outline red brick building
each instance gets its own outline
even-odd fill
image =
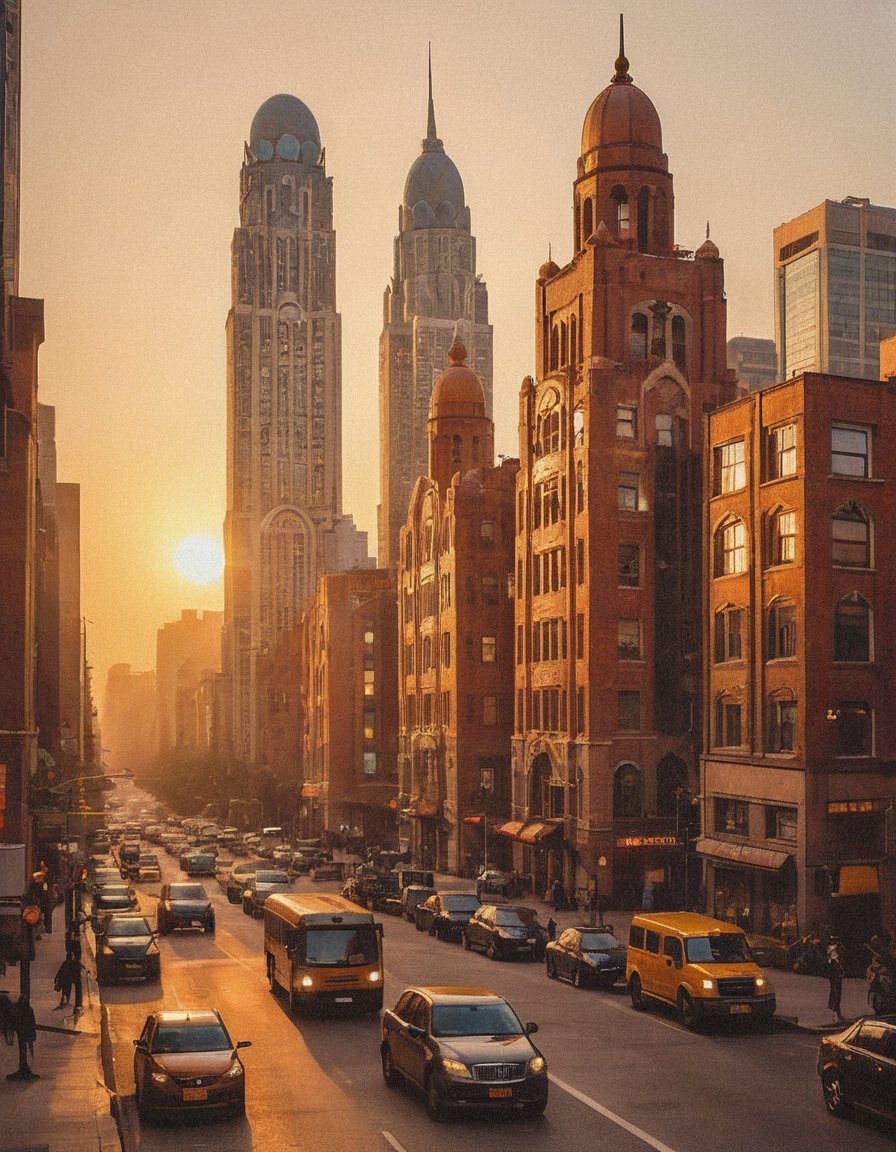
[[[516,591],[516,728],[513,740],[513,822],[505,830],[515,842],[515,865],[546,887],[557,876],[581,897],[595,884],[630,907],[652,891],[658,904],[677,905],[685,898],[685,856],[678,839],[698,782],[700,666],[701,443],[703,411],[733,394],[726,371],[726,311],[722,259],[708,238],[694,254],[674,243],[672,182],[656,109],[630,76],[621,52],[614,76],[586,113],[573,196],[573,259],[562,269],[551,261],[541,268],[536,287],[536,379],[525,380],[520,397],[520,471],[518,481]]]
[[[510,814],[511,788],[509,753],[513,722],[513,607],[508,590],[513,571],[515,486],[518,462],[509,459],[494,467],[494,427],[487,415],[480,378],[464,364],[466,349],[457,342],[449,352],[449,365],[433,386],[429,424],[429,471],[417,481],[399,541],[400,770],[403,837],[418,861],[442,870],[470,875],[485,856],[487,833],[483,824]],[[494,843],[488,854],[493,863],[501,848]]]
[[[756,930],[789,936],[831,926],[848,940],[863,941],[894,914],[893,808],[896,797],[896,719],[893,715],[893,669],[896,664],[896,606],[892,594],[896,573],[896,445],[889,434],[896,424],[896,393],[893,383],[807,373],[723,407],[706,418],[706,597],[705,748],[701,785],[704,835],[697,846],[706,864],[708,910]]]

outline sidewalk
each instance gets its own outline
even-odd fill
[[[839,1031],[844,1025],[834,1024],[828,1005],[829,984],[826,978],[802,975],[768,966],[762,971],[775,990],[777,1003],[775,1018],[780,1025],[818,1034]],[[552,916],[557,926],[557,936],[564,928],[588,924],[588,912],[570,911],[553,911],[549,903],[531,894],[503,902],[523,904],[535,908],[543,925]],[[861,1016],[871,1014],[867,999],[867,985],[864,979],[846,977],[843,982],[841,1009],[845,1021],[850,1023]],[[633,911],[604,910],[604,922],[612,927],[614,935],[624,944],[627,940]],[[475,891],[475,881],[444,874],[435,874],[436,887],[446,890]]]
[[[95,979],[84,974],[84,1012],[75,1017],[72,1007],[53,1011],[60,997],[53,989],[53,980],[65,953],[62,908],[55,910],[53,932],[36,941],[36,958],[31,964],[31,1003],[36,1017],[37,1037],[29,1067],[41,1078],[28,1082],[6,1080],[6,1075],[19,1069],[18,1045],[7,1046],[0,1036],[0,1146],[7,1152],[120,1152],[121,1144],[112,1114],[110,1094],[104,1084],[101,1057],[101,1007]],[[19,994],[20,967],[9,966],[0,982],[15,1002]],[[93,959],[85,935],[82,960],[90,973],[93,969]]]

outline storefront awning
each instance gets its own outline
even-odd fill
[[[791,854],[781,851],[756,847],[751,845],[722,841],[708,837],[697,839],[696,850],[698,854],[725,862],[768,871],[778,871],[792,858]]]
[[[834,895],[842,897],[862,895],[878,893],[880,891],[877,865],[841,865],[839,871],[839,885]]]
[[[504,835],[523,843],[532,844],[539,843],[547,837],[560,832],[562,828],[562,821],[546,821],[530,821],[526,822],[514,821],[507,822],[497,826],[494,830],[499,834]]]

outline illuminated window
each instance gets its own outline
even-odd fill
[[[483,636],[481,644],[482,660],[483,663],[494,663],[496,660],[496,636]]]
[[[778,564],[791,563],[795,560],[796,542],[796,512],[791,510],[778,513],[775,519],[774,562]]]
[[[716,533],[715,542],[715,576],[722,576],[742,573],[746,571],[746,537],[744,523],[739,520],[730,520],[721,526]]]
[[[625,510],[638,510],[639,504],[639,475],[622,471],[619,475],[618,488],[618,508]]]
[[[616,419],[616,433],[617,437],[629,439],[635,439],[637,432],[636,422],[637,414],[637,408],[633,406],[623,405],[618,405]]]
[[[796,451],[796,425],[790,424],[773,429],[770,434],[769,468],[770,478],[775,479],[795,475],[797,462]]]
[[[743,439],[719,446],[714,452],[714,495],[737,491],[743,489],[746,484],[745,448]]]

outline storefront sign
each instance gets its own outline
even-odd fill
[[[675,836],[639,836],[616,838],[616,848],[666,847],[675,847],[680,846],[680,840]]]

